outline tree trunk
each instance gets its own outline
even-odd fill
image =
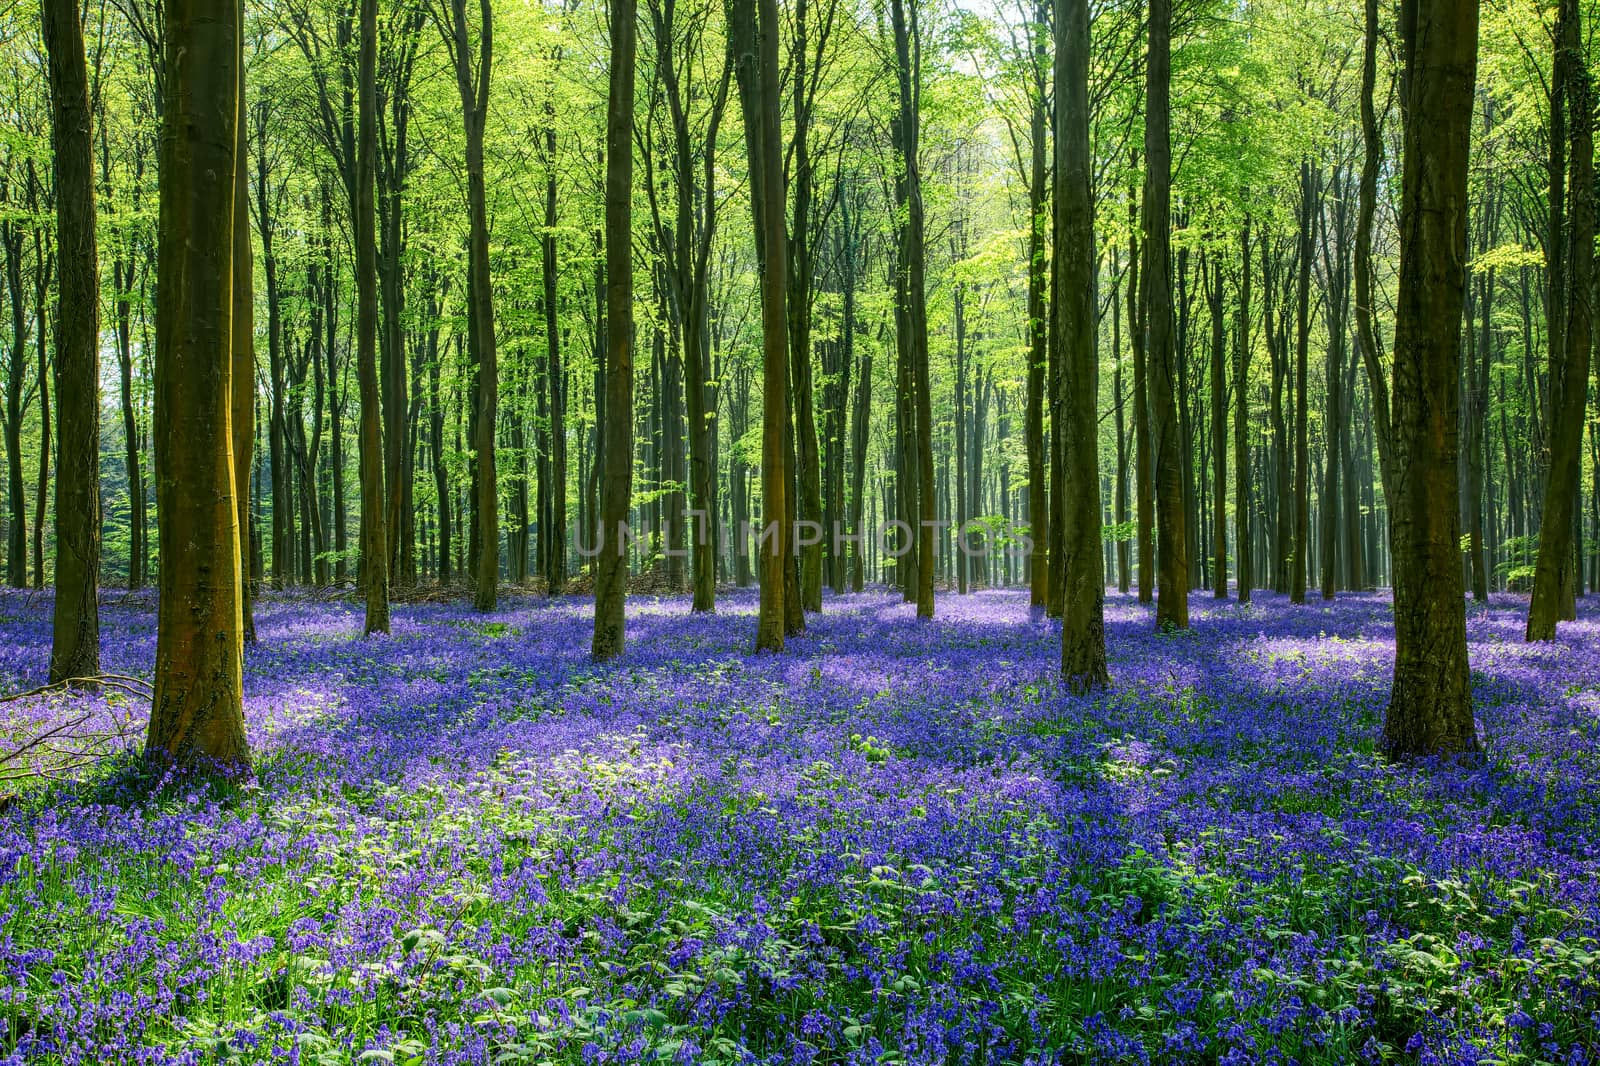
[[[361,490],[361,554],[360,579],[366,588],[364,633],[389,632],[387,535],[380,419],[380,387],[377,364],[378,299],[375,227],[376,103],[377,0],[360,0],[359,101],[360,116],[357,173],[356,217],[354,221],[357,286],[357,367],[360,413],[359,459]]]
[[[1385,498],[1390,499],[1391,420],[1388,381],[1380,360],[1374,323],[1371,262],[1373,226],[1376,208],[1378,175],[1382,165],[1383,148],[1374,103],[1378,33],[1378,0],[1364,0],[1364,39],[1360,97],[1360,108],[1364,147],[1363,163],[1358,188],[1358,210],[1353,257],[1357,340],[1371,398],[1373,421],[1378,450],[1379,472]]]
[[[567,498],[566,387],[559,331],[556,238],[558,184],[555,166],[556,132],[552,124],[546,132],[546,151],[549,159],[545,201],[545,231],[541,244],[547,358],[546,375],[550,448],[548,466],[550,476],[547,497],[548,514],[543,535],[547,545],[542,557],[548,595],[560,595],[564,591],[567,569]]]
[[[101,550],[99,472],[99,292],[91,116],[84,45],[77,0],[64,3],[53,0],[44,4],[42,25],[47,50],[56,187],[56,215],[59,252],[58,310],[56,324],[58,472],[56,486],[56,577],[49,676],[51,683],[99,674],[98,576]]]
[[[870,431],[873,364],[873,345],[864,345],[855,374],[856,386],[852,414],[852,473],[850,529],[854,537],[854,556],[851,577],[851,590],[860,593],[865,586],[866,560],[869,534],[863,525],[867,451]],[[844,258],[849,267],[845,281],[846,333],[847,342],[853,340],[854,298],[859,227],[859,213],[851,230],[849,221],[844,223],[847,233],[847,251]],[[844,359],[852,359],[851,343],[847,343]]]
[[[499,571],[498,491],[495,463],[497,398],[499,388],[492,277],[488,246],[487,202],[484,167],[484,139],[493,55],[491,0],[479,0],[480,21],[476,84],[466,17],[466,0],[451,0],[451,20],[446,43],[452,57],[463,114],[469,222],[469,249],[468,306],[477,361],[473,437],[476,459],[474,493],[476,529],[474,571],[474,608],[482,613],[495,609]]]
[[[1154,469],[1157,500],[1158,572],[1157,625],[1163,628],[1186,628],[1188,624],[1188,572],[1183,447],[1177,396],[1182,360],[1172,334],[1172,301],[1170,268],[1170,0],[1150,0],[1145,141],[1146,164],[1143,194],[1142,225],[1145,255],[1144,294],[1151,399],[1154,410]]]
[[[28,329],[22,271],[23,239],[19,220],[0,220],[0,244],[4,245],[7,289],[10,300],[12,333],[6,391],[5,439],[7,458],[7,496],[10,511],[7,540],[7,583],[16,588],[27,587],[27,503],[21,440],[24,394],[26,381]]]
[[[1293,512],[1294,520],[1293,546],[1290,558],[1289,587],[1291,603],[1305,603],[1310,540],[1309,489],[1310,481],[1308,359],[1311,302],[1310,287],[1313,250],[1313,228],[1318,197],[1318,174],[1307,159],[1301,162],[1301,197],[1297,260],[1298,273],[1296,309]]]
[[[1137,217],[1130,217],[1130,317],[1133,358],[1133,408],[1134,463],[1137,569],[1137,598],[1139,603],[1151,603],[1154,594],[1155,550],[1154,537],[1155,503],[1153,494],[1147,346],[1146,329],[1148,317],[1148,304],[1144,288],[1143,249]],[[1130,216],[1135,216],[1136,210],[1130,189]]]
[[[1478,0],[1405,0],[1401,23],[1410,30],[1402,45],[1407,81],[1394,368],[1392,515],[1396,652],[1393,687],[1383,731],[1382,747],[1392,758],[1473,752],[1478,746],[1471,703],[1459,537],[1458,429],[1460,333],[1465,277],[1468,156],[1478,35]]]
[[[1065,593],[1062,614],[1062,664],[1064,681],[1076,692],[1108,683],[1103,620],[1104,577],[1102,548],[1097,406],[1098,394],[1097,311],[1095,295],[1094,205],[1091,193],[1088,80],[1090,40],[1088,0],[1056,0],[1054,77],[1056,108],[1053,216],[1056,277],[1054,315],[1063,387],[1055,424],[1060,440],[1054,454],[1066,469],[1060,566]]]
[[[1336,167],[1332,175],[1331,204],[1332,225],[1330,233],[1326,212],[1322,214],[1324,270],[1323,287],[1327,318],[1327,338],[1324,363],[1325,420],[1324,439],[1326,456],[1319,504],[1320,534],[1320,595],[1324,601],[1333,599],[1338,585],[1341,561],[1347,570],[1351,559],[1340,560],[1343,457],[1350,418],[1345,395],[1346,346],[1349,285],[1349,213],[1345,193],[1348,177],[1344,170]]]
[[[255,592],[252,541],[252,494],[245,490],[251,481],[256,431],[255,405],[254,292],[249,205],[247,113],[245,107],[244,66],[239,66],[238,114],[235,125],[236,135],[234,202],[233,297],[231,327],[231,422],[241,566],[240,599],[243,644],[250,645],[256,642],[253,608]],[[239,0],[241,27],[243,0]]]
[[[792,182],[793,221],[789,229],[786,309],[789,326],[789,351],[797,462],[798,516],[809,535],[799,543],[801,605],[805,611],[821,611],[823,543],[820,453],[814,412],[811,332],[815,266],[811,243],[812,213],[815,209],[815,187],[810,150],[811,107],[818,73],[809,64],[821,62],[821,55],[811,55],[807,17],[812,0],[795,0],[791,15],[794,37],[784,76],[789,79],[792,96],[793,133],[785,159]],[[828,26],[823,26],[821,43],[825,45]]]
[[[601,476],[595,570],[595,625],[591,651],[596,660],[614,659],[623,652],[625,636],[625,599],[628,576],[628,559],[625,529],[631,503],[633,456],[633,303],[632,225],[634,98],[636,41],[636,0],[612,0],[610,7],[611,33],[610,78],[606,131],[605,226],[606,313],[604,383],[605,412],[600,424],[603,470]]]
[[[1028,476],[1028,525],[1035,549],[1027,556],[1031,608],[1046,608],[1049,586],[1049,508],[1044,423],[1048,331],[1046,323],[1046,237],[1047,125],[1050,105],[1043,82],[1047,53],[1045,34],[1051,12],[1046,0],[1037,0],[1031,32],[1033,69],[1030,123],[1028,286],[1028,366],[1026,378],[1025,435]],[[1118,418],[1122,410],[1119,399]]]
[[[763,347],[762,527],[758,537],[760,591],[756,650],[782,652],[788,614],[789,520],[786,430],[788,415],[788,361],[785,202],[779,122],[778,19],[775,0],[733,0],[730,9],[730,33],[745,127],[760,286]]]
[[[1563,270],[1559,359],[1550,359],[1549,465],[1545,483],[1537,562],[1526,631],[1527,641],[1555,639],[1558,619],[1569,615],[1564,602],[1580,584],[1574,531],[1578,510],[1583,424],[1588,392],[1592,314],[1592,270],[1595,222],[1591,84],[1582,53],[1581,11],[1575,0],[1562,0],[1558,20],[1556,63],[1569,113],[1567,124],[1570,131],[1569,174],[1566,193],[1569,203],[1564,231],[1550,235],[1565,242],[1560,261]]]
[[[1235,411],[1234,434],[1235,498],[1235,565],[1238,602],[1245,605],[1250,602],[1254,578],[1251,526],[1252,500],[1249,427],[1249,372],[1252,350],[1250,331],[1251,278],[1250,220],[1247,214],[1242,228],[1240,242],[1240,274],[1236,329],[1235,361],[1233,370]]]
[[[240,536],[232,446],[231,332],[235,209],[236,154],[243,24],[237,0],[170,0],[165,9],[164,48],[167,61],[161,141],[154,424],[161,555],[154,693],[145,753],[179,765],[247,772],[249,759],[242,708],[242,641]]]
[[[1224,273],[1219,260],[1215,259],[1208,293],[1211,319],[1209,383],[1212,484],[1211,500],[1213,572],[1211,576],[1215,599],[1226,600],[1228,595],[1227,550],[1227,385],[1225,379],[1225,360]],[[1242,469],[1235,477],[1242,477]]]
[[[913,430],[907,444],[913,455],[911,471],[916,484],[916,509],[911,514],[915,526],[913,538],[917,557],[915,597],[918,617],[928,619],[934,616],[934,576],[935,510],[930,373],[926,300],[924,214],[920,165],[921,38],[916,0],[891,0],[891,20],[894,32],[898,91],[896,137],[902,162],[906,216],[904,231],[904,288],[909,333],[910,411]]]

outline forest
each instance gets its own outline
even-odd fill
[[[1594,73],[1600,53],[1593,0],[397,0],[393,0],[0,0],[0,380],[5,469],[0,499],[0,1064],[917,1064],[1600,1064],[1600,478]]]

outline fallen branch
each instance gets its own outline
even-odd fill
[[[153,690],[149,683],[135,677],[116,674],[100,674],[81,677],[68,678],[26,691],[0,697],[0,703],[18,701],[70,688],[108,688],[117,689],[138,697],[148,699],[153,698]]]

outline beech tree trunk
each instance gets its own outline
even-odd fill
[[[796,482],[798,515],[809,535],[798,542],[801,604],[805,611],[821,611],[822,563],[827,534],[815,535],[823,517],[819,447],[814,409],[811,339],[815,263],[811,243],[812,216],[816,197],[810,145],[811,117],[818,72],[811,64],[821,65],[822,56],[810,53],[807,15],[814,0],[794,0],[790,22],[795,31],[784,74],[791,86],[793,130],[786,157],[792,179],[793,219],[788,238],[787,306],[795,447],[798,466]],[[825,46],[830,25],[820,26],[820,47]]]
[[[935,505],[925,266],[925,224],[920,165],[921,38],[916,0],[891,0],[898,93],[895,129],[902,164],[906,218],[903,230],[903,290],[906,320],[909,387],[907,447],[911,480],[915,482],[915,507],[908,511],[912,523],[917,576],[913,592],[919,619],[934,617],[934,559]]]
[[[1213,563],[1212,584],[1215,599],[1226,600],[1228,595],[1227,550],[1227,384],[1225,378],[1225,318],[1223,309],[1225,292],[1224,275],[1219,259],[1213,259],[1208,297],[1211,320],[1209,380],[1211,458],[1212,462],[1211,526]]]
[[[635,0],[610,0],[611,39],[610,78],[606,128],[605,233],[606,304],[604,386],[605,411],[599,425],[602,442],[595,584],[595,625],[591,651],[596,660],[612,659],[623,653],[625,635],[625,599],[628,576],[627,542],[623,539],[631,501],[633,457],[633,353],[632,216],[634,97],[637,28]]]
[[[1379,475],[1386,500],[1390,498],[1391,417],[1388,381],[1379,356],[1374,322],[1371,261],[1373,227],[1376,208],[1378,175],[1382,164],[1383,148],[1374,103],[1378,33],[1378,0],[1364,0],[1364,38],[1360,96],[1360,109],[1364,148],[1363,163],[1358,185],[1358,214],[1354,241],[1353,260],[1355,299],[1356,338],[1369,389],[1378,454]]]
[[[58,312],[56,322],[58,472],[56,482],[56,576],[49,678],[53,682],[99,674],[98,576],[101,552],[99,470],[99,289],[91,114],[78,0],[44,0],[42,21],[48,64],[56,186],[56,212],[59,265]]]
[[[1392,515],[1396,651],[1393,687],[1381,738],[1384,751],[1395,758],[1474,752],[1478,746],[1472,710],[1466,638],[1458,476],[1460,331],[1465,281],[1468,156],[1478,38],[1478,0],[1404,0],[1401,23],[1408,31],[1402,45],[1407,82],[1400,214],[1400,253],[1394,348]]]
[[[786,439],[788,412],[788,358],[785,205],[779,118],[778,19],[775,0],[733,0],[730,6],[730,34],[745,128],[760,287],[763,350],[762,518],[758,541],[759,600],[756,651],[782,652],[789,613],[790,529],[788,450]]]
[[[158,521],[161,547],[154,696],[145,748],[147,755],[183,766],[205,765],[234,773],[248,771],[249,759],[242,708],[241,560],[235,473],[232,451],[232,331],[234,224],[236,160],[243,25],[238,0],[167,0],[164,22],[165,96],[161,127],[154,414]]]
[[[1065,467],[1060,566],[1064,593],[1062,616],[1062,666],[1065,683],[1075,691],[1103,686],[1108,682],[1103,621],[1104,580],[1099,465],[1097,315],[1095,288],[1094,208],[1090,182],[1088,75],[1090,41],[1088,0],[1056,0],[1054,77],[1056,109],[1053,216],[1057,299],[1053,310],[1063,386],[1058,403],[1056,460]]]
[[[231,331],[232,444],[237,498],[241,568],[240,598],[243,642],[247,645],[255,643],[252,531],[252,498],[249,492],[256,436],[253,271],[249,207],[247,118],[245,108],[244,68],[242,62],[239,69],[236,163],[234,191],[233,297]]]
[[[553,124],[547,130],[546,150],[549,159],[545,201],[545,232],[541,244],[547,359],[546,366],[550,449],[548,462],[549,478],[543,536],[546,546],[541,556],[548,595],[560,595],[564,590],[567,568],[567,498],[566,385],[559,330],[559,310],[557,300],[557,256],[555,230],[558,188],[555,164],[556,134]]]
[[[1295,406],[1294,412],[1293,543],[1289,564],[1289,590],[1291,602],[1303,605],[1306,596],[1310,541],[1309,489],[1310,481],[1308,359],[1311,307],[1310,286],[1313,246],[1313,227],[1318,183],[1316,169],[1304,159],[1301,165],[1301,216],[1299,226],[1297,261],[1296,333],[1294,375]]]
[[[7,534],[7,583],[15,588],[25,588],[27,584],[27,503],[21,440],[24,395],[26,383],[28,329],[22,271],[23,239],[19,220],[0,220],[0,245],[4,246],[6,279],[11,315],[11,341],[6,389],[5,441],[7,460],[7,498],[10,512]]]
[[[1183,439],[1177,395],[1182,357],[1173,337],[1170,249],[1170,48],[1171,0],[1151,0],[1149,11],[1145,146],[1146,165],[1143,192],[1142,224],[1145,256],[1144,295],[1151,399],[1154,417],[1154,466],[1157,513],[1157,625],[1164,628],[1188,628],[1188,573]]]
[[[1595,227],[1591,81],[1584,61],[1580,5],[1574,0],[1562,0],[1558,17],[1556,67],[1569,113],[1566,125],[1570,132],[1566,220],[1562,233],[1551,233],[1551,239],[1565,241],[1560,260],[1564,278],[1559,352],[1553,349],[1550,370],[1549,464],[1545,482],[1538,555],[1526,630],[1527,641],[1554,640],[1559,619],[1571,616],[1567,609],[1573,590],[1581,586],[1575,540],[1584,417],[1588,392],[1592,317],[1592,271]]]
[[[1049,583],[1049,509],[1044,422],[1048,331],[1046,321],[1046,233],[1047,129],[1049,102],[1043,81],[1047,55],[1046,36],[1050,10],[1046,0],[1037,0],[1032,27],[1032,85],[1030,124],[1028,283],[1028,360],[1024,425],[1027,471],[1027,519],[1033,547],[1027,558],[1031,608],[1041,609],[1047,606]]]
[[[1251,525],[1252,503],[1252,482],[1250,461],[1249,400],[1248,376],[1251,359],[1250,315],[1251,293],[1250,218],[1246,215],[1240,239],[1240,273],[1238,306],[1236,314],[1236,341],[1233,373],[1235,413],[1234,432],[1235,502],[1235,559],[1237,596],[1240,604],[1250,603],[1254,577]]]
[[[375,194],[377,122],[375,74],[377,45],[376,0],[360,0],[359,87],[359,139],[357,151],[356,217],[354,222],[357,287],[357,368],[360,414],[358,454],[361,486],[360,540],[361,544],[360,578],[365,587],[365,633],[389,632],[389,576],[380,415],[380,387],[377,364],[378,297],[377,286]]]
[[[496,605],[499,570],[498,484],[495,463],[496,426],[499,383],[493,300],[493,284],[488,247],[487,201],[484,166],[484,134],[490,88],[493,51],[491,0],[479,0],[480,23],[477,61],[474,69],[466,18],[466,0],[451,0],[451,24],[446,43],[452,57],[463,114],[469,224],[468,308],[477,358],[477,380],[473,439],[476,461],[474,492],[477,535],[474,565],[474,608],[479,611],[492,611]]]

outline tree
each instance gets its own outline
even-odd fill
[[[1037,0],[1033,18],[1026,28],[1031,46],[1029,57],[1030,150],[1027,185],[1029,218],[1027,323],[1028,356],[1024,426],[1027,473],[1028,524],[1038,549],[1030,557],[1030,606],[1039,610],[1047,607],[1050,559],[1045,548],[1050,540],[1044,421],[1048,331],[1046,323],[1046,218],[1047,130],[1050,102],[1046,86],[1048,10],[1046,0]]]
[[[1479,748],[1472,711],[1465,627],[1464,580],[1459,542],[1460,508],[1458,473],[1460,333],[1465,284],[1468,151],[1477,53],[1478,0],[1404,0],[1402,14],[1405,90],[1399,272],[1395,322],[1391,513],[1394,562],[1395,669],[1382,740],[1384,752],[1393,757],[1471,753]]]
[[[1065,501],[1060,513],[1063,523],[1059,566],[1064,593],[1062,616],[1062,667],[1068,687],[1078,690],[1102,686],[1108,681],[1103,623],[1104,576],[1102,548],[1097,404],[1098,392],[1097,314],[1094,283],[1094,212],[1090,181],[1088,73],[1090,40],[1088,0],[1056,0],[1054,77],[1056,109],[1053,210],[1056,284],[1053,310],[1063,387],[1056,398],[1054,461],[1063,465]]]
[[[1549,461],[1544,490],[1543,518],[1526,632],[1527,641],[1553,640],[1572,587],[1582,583],[1574,547],[1574,521],[1579,505],[1579,467],[1588,394],[1592,319],[1592,281],[1595,232],[1592,85],[1584,59],[1580,5],[1574,0],[1561,0],[1556,27],[1555,79],[1562,83],[1569,137],[1566,225],[1549,235],[1552,242],[1564,241],[1556,269],[1565,273],[1559,286],[1564,296],[1556,311],[1565,317],[1559,326],[1560,346],[1552,348],[1549,372],[1550,390]],[[1556,184],[1551,196],[1559,196],[1562,189]]]
[[[933,436],[926,291],[926,242],[921,160],[922,35],[920,31],[918,0],[890,0],[897,83],[897,108],[891,123],[901,171],[896,175],[896,194],[905,215],[898,232],[900,305],[897,311],[905,368],[902,377],[905,452],[904,483],[899,490],[907,495],[906,521],[911,525],[915,556],[914,587],[907,586],[907,596],[916,601],[918,618],[934,617],[934,536],[935,510],[932,444]]]
[[[478,60],[474,71],[466,21],[465,0],[451,0],[450,30],[445,39],[452,57],[463,114],[469,220],[468,302],[473,344],[477,351],[476,430],[478,542],[474,605],[481,612],[495,609],[499,566],[498,493],[495,460],[497,403],[499,386],[492,280],[488,247],[487,198],[484,167],[484,135],[490,88],[493,48],[491,0],[479,0],[480,19]]]
[[[249,769],[242,705],[241,559],[231,434],[231,336],[236,158],[242,31],[238,0],[167,0],[163,33],[166,68],[161,130],[154,410],[158,524],[162,547],[153,702],[146,743],[146,755],[181,766],[212,765],[231,773]]]
[[[1356,338],[1369,389],[1378,452],[1380,481],[1387,499],[1390,495],[1390,408],[1387,376],[1379,358],[1373,308],[1372,249],[1378,177],[1382,163],[1383,147],[1374,100],[1379,32],[1377,0],[1364,0],[1364,37],[1360,97],[1361,125],[1364,151],[1362,168],[1358,182],[1358,209],[1353,256]]]
[[[690,525],[693,610],[701,613],[715,608],[715,539],[709,534],[714,517],[713,466],[714,408],[708,401],[710,370],[708,365],[709,259],[716,228],[716,154],[718,134],[726,106],[731,70],[725,56],[703,118],[698,149],[681,83],[686,70],[692,76],[705,48],[704,10],[695,12],[688,28],[677,23],[677,0],[651,0],[649,12],[657,49],[657,68],[669,114],[674,211],[667,222],[651,196],[657,243],[661,249],[672,305],[679,321],[687,403],[689,455],[689,503],[695,518]]]
[[[99,282],[92,152],[92,123],[85,54],[77,0],[44,0],[42,21],[48,60],[53,141],[56,171],[56,212],[59,253],[58,312],[56,330],[58,466],[56,484],[56,559],[50,682],[99,674],[98,577],[101,551],[99,473]]]
[[[1170,146],[1170,0],[1151,0],[1148,34],[1145,150],[1146,167],[1143,190],[1144,308],[1149,381],[1154,418],[1154,481],[1157,500],[1157,625],[1166,628],[1188,627],[1188,570],[1182,441],[1176,392],[1182,355],[1173,339],[1170,246],[1171,151]]]
[[[635,61],[637,32],[635,0],[610,0],[611,41],[610,84],[607,109],[605,195],[606,340],[604,371],[605,417],[599,428],[604,437],[599,512],[598,554],[595,573],[595,623],[591,653],[597,661],[618,657],[624,649],[627,572],[626,520],[631,502],[633,457],[632,206]]]
[[[234,201],[233,299],[231,329],[231,413],[241,573],[240,596],[243,641],[247,646],[256,642],[252,579],[251,494],[249,490],[255,439],[255,417],[254,282],[249,210],[245,68],[240,62],[238,99],[240,110],[236,126]],[[243,0],[238,0],[241,8],[240,23],[243,27]]]
[[[782,652],[788,626],[790,583],[789,456],[786,439],[788,416],[788,359],[785,203],[778,110],[778,20],[775,0],[731,0],[727,19],[745,125],[753,221],[760,283],[763,387],[762,398],[762,518],[758,538],[760,591],[756,650]]]
[[[1251,225],[1247,214],[1240,235],[1240,262],[1234,373],[1235,424],[1234,428],[1235,500],[1235,565],[1238,602],[1247,605],[1251,599],[1254,577],[1251,522],[1253,496],[1250,466],[1249,390],[1249,372],[1252,350],[1250,328],[1251,277]],[[1217,490],[1220,496],[1222,489],[1219,483]]]
[[[359,117],[354,225],[357,293],[357,368],[360,414],[359,458],[361,489],[361,579],[365,587],[365,633],[389,632],[389,557],[385,510],[377,350],[378,313],[375,199],[377,137],[376,69],[377,39],[377,0],[360,0],[358,98]]]

